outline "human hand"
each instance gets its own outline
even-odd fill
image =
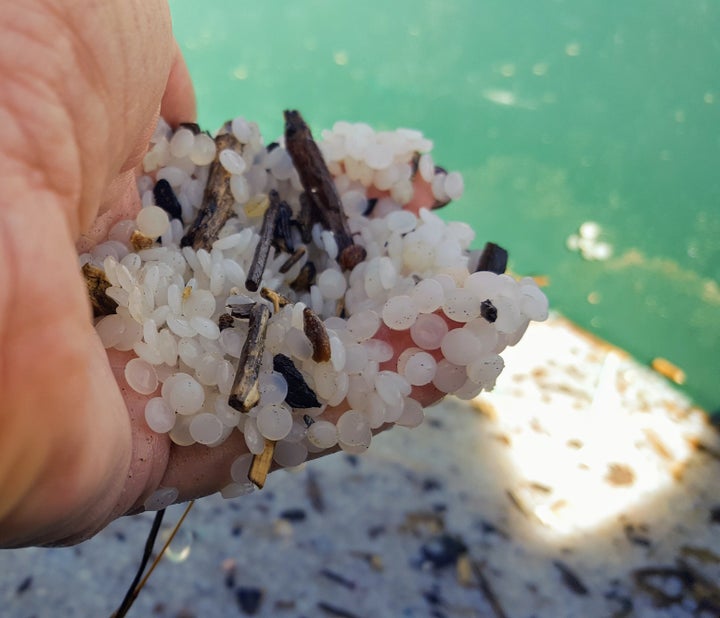
[[[160,0],[55,3],[32,0],[24,3],[4,2],[0,16],[0,175],[3,187],[0,220],[0,389],[3,395],[0,418],[0,546],[72,543],[90,535],[133,506],[152,478],[150,470],[130,465],[153,448],[136,429],[92,325],[85,286],[77,269],[76,241],[86,245],[101,237],[114,220],[133,211],[138,202],[133,170],[141,160],[160,111],[171,123],[195,117],[194,97],[185,66],[173,38],[167,2]]]
[[[159,111],[172,123],[194,119],[194,101],[188,76],[173,40],[166,2],[112,1],[99,6],[81,2],[55,10],[38,1],[21,9],[10,6],[0,19],[0,61],[2,132],[0,160],[5,189],[0,220],[4,257],[0,267],[2,346],[0,350],[0,384],[4,397],[0,418],[4,428],[0,436],[0,546],[75,543],[97,532],[115,518],[142,507],[143,501],[160,486],[178,488],[180,501],[215,492],[229,482],[230,463],[247,448],[238,432],[217,448],[173,446],[167,436],[154,434],[143,421],[146,399],[128,388],[122,372],[129,356],[115,352],[106,355],[92,326],[84,285],[77,268],[76,247],[86,249],[102,238],[115,220],[131,217],[138,207],[134,171],[145,150]],[[412,393],[425,406],[441,395],[430,385]],[[386,329],[381,334],[394,341],[395,357],[412,342]],[[347,409],[347,404],[325,413],[331,419]]]

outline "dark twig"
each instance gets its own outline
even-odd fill
[[[242,153],[242,144],[234,137],[227,123],[222,131],[215,139],[217,150],[215,158],[211,164],[207,183],[200,210],[195,220],[181,241],[181,246],[191,246],[196,250],[203,248],[210,250],[222,227],[233,214],[234,198],[230,188],[231,175],[220,162],[219,155],[223,150],[230,149]]]
[[[281,207],[279,195],[274,189],[269,195],[270,204],[264,215],[259,235],[260,236],[248,273],[245,286],[248,290],[254,292],[258,290],[262,278],[273,241],[276,226]]]
[[[298,111],[285,110],[285,143],[299,176],[307,197],[313,205],[312,214],[316,215],[324,226],[334,234],[341,260],[351,268],[364,259],[366,253],[362,248],[354,250],[352,260],[348,257],[342,260],[343,253],[354,245],[340,198],[331,175],[319,149],[312,136],[311,131]]]
[[[242,349],[237,372],[228,402],[230,406],[245,414],[259,401],[258,379],[264,347],[265,339],[270,312],[267,306],[260,303],[255,303],[250,312],[248,334]]]

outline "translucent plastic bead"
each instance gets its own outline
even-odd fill
[[[480,301],[477,296],[473,291],[462,288],[457,288],[446,293],[443,305],[443,311],[451,320],[462,323],[465,323],[480,316]]]
[[[158,379],[154,367],[143,359],[135,358],[127,362],[124,371],[125,379],[130,387],[137,392],[144,395],[148,395],[154,392],[158,386]]]
[[[338,440],[341,447],[344,451],[357,454],[364,452],[370,445],[372,434],[368,421],[360,412],[353,410],[349,410],[340,417],[337,424]]]
[[[297,442],[289,442],[284,440],[278,442],[275,447],[273,455],[273,459],[278,465],[286,468],[299,466],[307,459],[308,451],[307,447],[303,443]]]
[[[444,192],[450,200],[456,200],[460,198],[464,191],[464,184],[462,176],[459,172],[449,172],[445,178],[443,188]]]
[[[422,407],[418,401],[407,397],[404,402],[403,412],[396,422],[397,425],[412,428],[421,425],[424,419],[424,412]]]
[[[467,375],[472,381],[479,384],[488,389],[493,387],[496,380],[504,368],[504,361],[498,354],[480,358],[472,362],[467,367]]]
[[[215,157],[216,153],[216,146],[214,140],[209,136],[203,133],[200,133],[195,137],[190,154],[191,161],[196,165],[202,166],[209,165]]]
[[[447,393],[452,393],[461,387],[465,382],[467,378],[465,367],[453,364],[444,359],[438,362],[435,375],[433,379],[433,385],[442,392]]]
[[[193,414],[202,408],[205,398],[205,392],[203,386],[190,375],[183,373],[177,373],[170,377],[163,386],[168,386],[168,402],[172,408],[180,414],[185,415]]]
[[[479,340],[468,329],[460,328],[449,331],[445,336],[441,344],[441,349],[446,359],[451,362],[458,365],[466,365],[477,357],[482,354]]]
[[[122,317],[116,314],[112,314],[102,318],[95,326],[96,331],[104,347],[109,348],[114,347],[120,341],[125,329],[125,323]]]
[[[198,316],[190,318],[190,327],[196,331],[200,335],[211,340],[215,340],[219,338],[220,332],[218,325],[208,318]]]
[[[165,210],[157,206],[148,206],[141,209],[136,218],[136,225],[141,233],[151,238],[157,238],[166,232],[170,225],[169,219]]]
[[[247,165],[241,154],[231,149],[223,149],[220,153],[218,158],[221,164],[229,174],[244,174]]]
[[[338,437],[338,432],[336,426],[328,421],[320,420],[315,422],[308,428],[306,436],[308,441],[315,446],[322,449],[332,448],[337,443]]]
[[[380,318],[375,311],[368,310],[361,311],[349,317],[347,323],[347,329],[357,342],[362,342],[372,338],[380,327]]]
[[[322,294],[325,299],[336,300],[341,299],[347,289],[347,283],[343,274],[337,270],[327,269],[321,273],[317,280],[317,284]]]
[[[262,453],[265,447],[265,439],[258,429],[255,417],[247,417],[243,427],[244,438],[249,451],[254,455],[258,455]]]
[[[381,363],[389,360],[393,357],[394,351],[391,345],[385,341],[377,339],[371,339],[363,343],[367,356],[368,360],[374,361]]]
[[[421,314],[417,319],[410,329],[411,338],[416,345],[421,348],[427,350],[433,350],[440,347],[443,339],[448,331],[447,321],[437,314]]]
[[[293,420],[290,410],[285,406],[277,404],[262,406],[258,412],[256,420],[258,429],[262,436],[270,440],[280,440],[287,436],[291,429],[293,424]]]
[[[210,291],[202,289],[193,289],[182,302],[182,312],[187,318],[198,317],[210,318],[216,310],[216,299]]]
[[[175,413],[163,398],[156,397],[149,400],[146,404],[144,412],[146,423],[151,430],[157,433],[167,433],[173,428],[175,421]]]
[[[419,282],[414,288],[411,295],[420,313],[432,313],[442,306],[445,294],[442,286],[436,279],[426,279]]]
[[[183,158],[188,156],[191,152],[194,144],[195,136],[188,128],[180,127],[175,133],[171,139],[169,145],[171,156],[178,158]]]
[[[417,308],[414,301],[410,296],[404,295],[399,295],[389,299],[385,304],[383,308],[382,315],[384,323],[392,330],[407,330],[413,325],[418,315]]]
[[[171,505],[177,500],[179,493],[178,488],[160,487],[146,499],[143,505],[147,511],[158,511],[166,508]]]
[[[403,352],[398,359],[398,371],[412,386],[421,386],[430,383],[434,377],[436,371],[437,363],[433,356],[428,353],[421,350],[411,348]]]
[[[258,380],[258,386],[261,398],[259,403],[263,406],[273,404],[279,404],[283,402],[287,396],[288,390],[287,382],[281,374],[276,372],[272,372],[261,374]]]
[[[194,416],[189,426],[189,430],[191,435],[196,442],[207,445],[217,442],[222,436],[225,427],[218,417],[213,414],[205,412]]]
[[[388,214],[385,220],[388,228],[391,231],[400,234],[405,234],[414,230],[418,221],[415,214],[408,210],[400,210]]]
[[[548,300],[544,293],[540,290],[534,282],[528,282],[520,288],[521,311],[530,319],[536,321],[544,321],[548,316]]]

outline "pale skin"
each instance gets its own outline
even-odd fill
[[[3,1],[0,14],[0,344],[0,547],[72,544],[92,536],[117,517],[140,510],[145,499],[160,486],[178,488],[180,501],[214,493],[229,482],[230,462],[246,450],[239,432],[218,448],[172,446],[168,438],[149,431],[142,417],[146,398],[129,390],[121,374],[128,355],[106,353],[93,329],[90,308],[77,263],[77,252],[101,240],[114,221],[131,216],[138,206],[134,175],[160,112],[172,124],[196,118],[195,100],[188,72],[173,37],[167,3],[163,0],[31,0],[22,3]],[[413,396],[426,406],[441,396],[432,386],[414,390]],[[381,334],[393,343],[397,355],[412,342],[387,330]],[[348,407],[341,406],[331,412],[337,416]],[[419,195],[415,207],[428,197]]]

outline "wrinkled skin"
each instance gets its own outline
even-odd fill
[[[115,518],[140,509],[145,499],[160,486],[179,488],[181,501],[213,493],[229,482],[230,462],[246,450],[239,432],[218,448],[171,446],[169,438],[152,433],[143,421],[144,398],[130,390],[121,375],[128,355],[113,353],[108,357],[94,331],[84,285],[77,267],[77,249],[85,250],[101,239],[115,220],[131,215],[138,207],[134,175],[160,112],[172,124],[195,119],[195,100],[187,70],[173,38],[168,8],[165,0],[29,0],[25,2],[0,1],[0,294],[0,547],[76,543],[96,533]],[[412,394],[425,405],[439,399],[439,393],[429,386]],[[396,353],[409,343],[395,338]]]

